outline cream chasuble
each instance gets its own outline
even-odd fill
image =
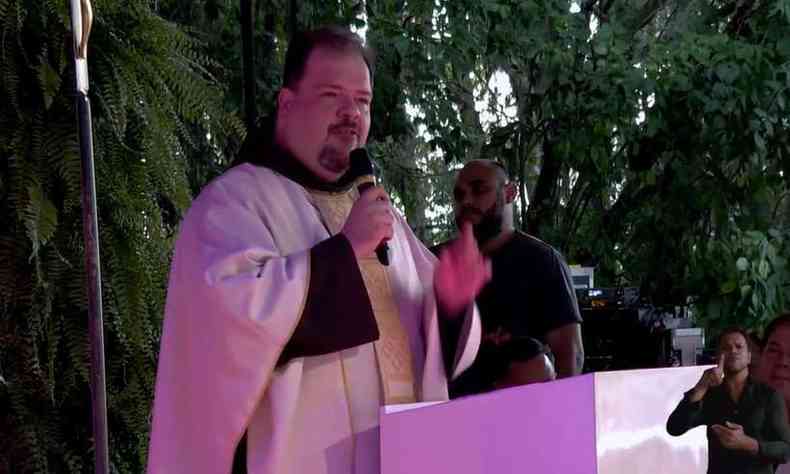
[[[356,195],[353,190],[337,199],[349,201],[337,208],[324,204],[320,193],[309,193],[300,185],[267,168],[246,164],[234,167],[205,187],[186,215],[180,228],[171,268],[157,377],[148,465],[148,473],[229,474],[236,445],[247,431],[247,465],[249,474],[375,474],[379,473],[378,412],[385,399],[429,401],[447,400],[447,382],[440,344],[436,307],[432,286],[435,257],[417,240],[402,217],[396,215],[388,268],[364,259],[359,265],[380,332],[379,341],[324,355],[294,358],[278,366],[278,360],[300,321],[308,294],[322,289],[311,288],[311,268],[321,263],[311,261],[311,249],[339,230]],[[467,314],[455,358],[454,377],[470,365],[479,346],[480,324],[474,307]]]
[[[380,378],[384,404],[414,403],[416,400],[409,343],[394,301],[386,267],[381,264],[375,256],[362,259],[358,262],[373,309],[380,334],[380,339],[374,343],[375,352]],[[311,192],[311,197],[331,235],[335,235],[340,232],[358,195],[355,186],[347,192],[343,193]]]

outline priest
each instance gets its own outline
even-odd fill
[[[148,465],[148,473],[229,473],[241,444],[247,446],[241,464],[251,474],[373,474],[379,472],[378,419],[382,405],[448,399],[447,382],[471,364],[479,344],[480,326],[473,300],[490,276],[490,263],[480,254],[470,228],[437,259],[414,236],[404,219],[395,212],[383,188],[374,186],[360,193],[358,177],[348,172],[350,152],[366,145],[372,100],[373,60],[359,37],[345,29],[330,27],[299,34],[290,41],[271,139],[247,162],[234,167],[207,185],[195,200],[182,222],[172,263],[159,360]],[[376,249],[387,255],[389,262],[376,256]]]

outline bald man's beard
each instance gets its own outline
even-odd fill
[[[497,236],[502,232],[504,216],[504,195],[497,198],[497,201],[487,210],[482,212],[478,223],[473,224],[473,233],[478,245],[482,245]],[[456,218],[456,224],[459,229],[462,227],[464,214],[468,213],[468,210],[463,210],[461,214],[461,218]],[[472,212],[480,212],[476,210]]]

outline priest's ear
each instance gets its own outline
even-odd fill
[[[504,195],[506,204],[510,204],[514,202],[515,198],[517,197],[518,191],[516,186],[514,182],[510,181],[505,183],[503,187]]]
[[[296,96],[295,92],[291,89],[286,87],[282,87],[279,92],[277,98],[277,108],[278,114],[288,114],[292,110]]]

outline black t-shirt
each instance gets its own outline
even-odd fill
[[[492,263],[492,279],[481,291],[476,300],[480,312],[483,332],[483,339],[477,358],[470,368],[450,384],[450,395],[454,397],[492,390],[496,374],[501,374],[510,361],[502,347],[491,340],[495,334],[513,339],[530,337],[546,343],[546,335],[552,330],[568,324],[582,322],[569,269],[561,255],[548,244],[521,232],[515,232],[512,238],[489,256]],[[431,249],[438,253],[444,243]]]

